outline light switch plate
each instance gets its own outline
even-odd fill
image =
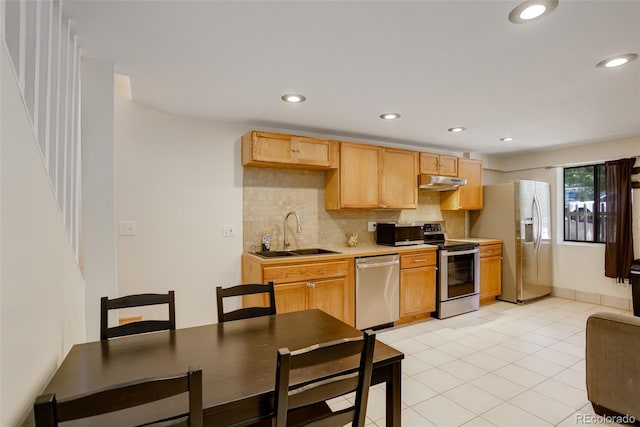
[[[135,236],[136,234],[136,225],[137,227],[136,221],[132,220],[124,220],[119,222],[119,235],[122,236]]]
[[[375,232],[376,230],[376,222],[368,222],[368,231],[371,232]]]
[[[235,227],[232,225],[223,225],[223,237],[233,237],[234,235],[234,231]]]

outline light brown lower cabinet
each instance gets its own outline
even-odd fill
[[[317,308],[353,326],[355,322],[354,297],[354,262],[352,257],[319,261],[312,261],[288,262],[273,264],[264,264],[245,254],[243,258],[243,283],[265,283],[270,281],[274,282],[276,302],[276,312],[281,313]],[[245,297],[244,301],[245,305],[261,304],[259,301]]]
[[[501,277],[502,255],[502,243],[481,243],[479,248],[480,254],[480,303],[485,303],[493,301],[501,292]]]
[[[287,283],[275,285],[276,309],[278,313],[283,313],[303,310],[315,308],[320,309],[333,316],[344,321],[346,311],[344,294],[347,287],[346,278],[337,278],[335,279],[326,279],[303,282]]]
[[[435,249],[416,253],[402,254],[400,257],[400,318],[397,324],[402,324],[429,317],[431,313],[436,310],[436,254]]]

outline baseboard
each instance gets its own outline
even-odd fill
[[[632,302],[631,298],[627,298],[608,295],[582,291],[571,289],[554,287],[551,295],[563,298],[595,304],[603,305],[626,310],[632,310]]]

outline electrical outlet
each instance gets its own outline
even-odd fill
[[[136,221],[126,220],[124,220],[119,222],[119,235],[122,236],[135,236],[136,234],[136,225],[137,227]]]
[[[376,230],[376,222],[368,222],[368,231],[371,232],[375,232]]]
[[[223,237],[233,237],[234,235],[234,228],[236,228],[232,225],[223,225]]]

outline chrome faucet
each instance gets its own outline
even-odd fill
[[[300,223],[300,219],[298,215],[295,211],[291,211],[286,214],[284,221],[284,250],[288,249],[291,245],[289,241],[288,242],[287,221],[289,217],[289,216],[294,215],[296,219],[297,223],[297,232],[300,233],[302,232],[302,228]]]

